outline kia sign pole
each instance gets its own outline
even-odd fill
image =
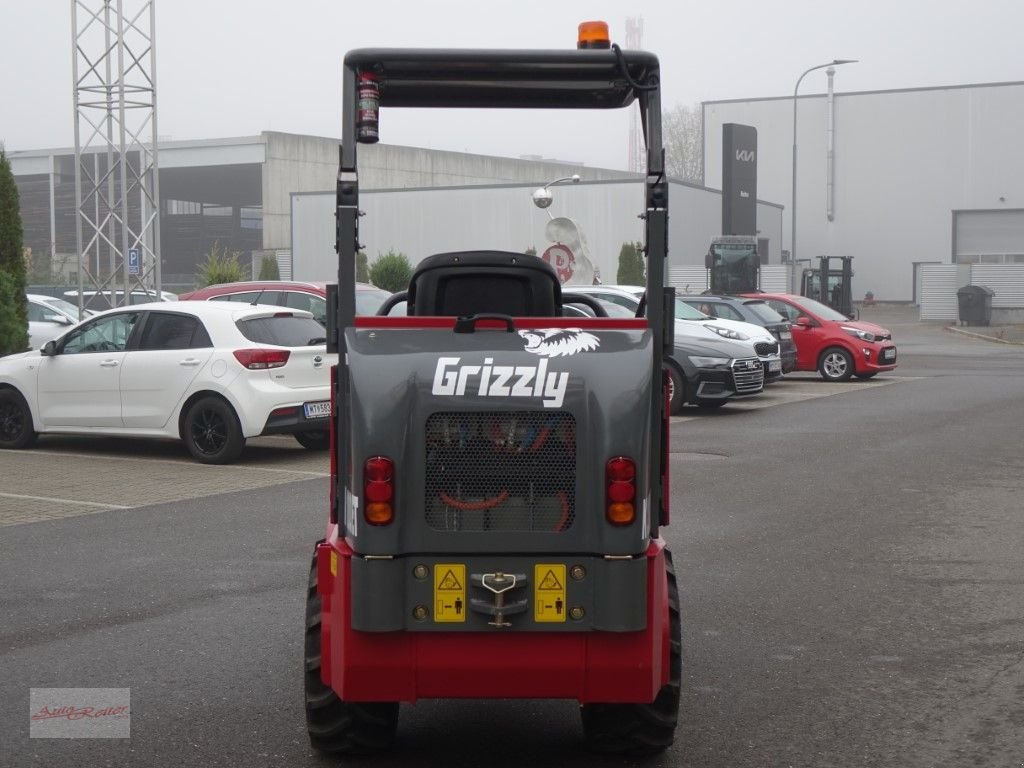
[[[796,246],[797,218],[797,97],[800,84],[806,75],[816,70],[851,63],[855,63],[859,60],[836,59],[830,62],[810,67],[802,73],[796,82],[793,94],[793,143],[792,147],[791,224],[790,261],[792,268],[792,280],[796,281],[796,268],[797,250]],[[797,293],[795,286],[791,286],[792,292]]]

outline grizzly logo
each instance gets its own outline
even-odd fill
[[[554,357],[574,355],[583,351],[591,351],[599,347],[600,341],[595,335],[578,328],[549,328],[541,329],[519,330],[519,335],[525,340],[525,351],[545,357]]]
[[[431,390],[434,396],[464,396],[468,394],[480,397],[515,397],[540,398],[544,407],[561,408],[568,388],[569,371],[548,371],[548,358],[573,355],[579,352],[597,349],[600,343],[597,337],[578,328],[559,329],[518,330],[525,345],[525,351],[542,357],[537,366],[502,364],[493,357],[487,357],[475,364],[464,364],[461,357],[440,357],[436,364]]]

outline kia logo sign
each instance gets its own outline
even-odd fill
[[[737,161],[748,162],[753,162],[755,159],[755,154],[756,154],[754,150],[737,150],[735,154]]]

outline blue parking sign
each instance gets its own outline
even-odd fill
[[[128,273],[131,275],[139,275],[141,270],[140,257],[140,252],[138,248],[130,248],[128,251]]]

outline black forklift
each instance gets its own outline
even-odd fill
[[[814,299],[853,319],[856,317],[852,299],[853,256],[826,256],[818,256],[818,267],[806,267],[801,274],[801,295]]]

